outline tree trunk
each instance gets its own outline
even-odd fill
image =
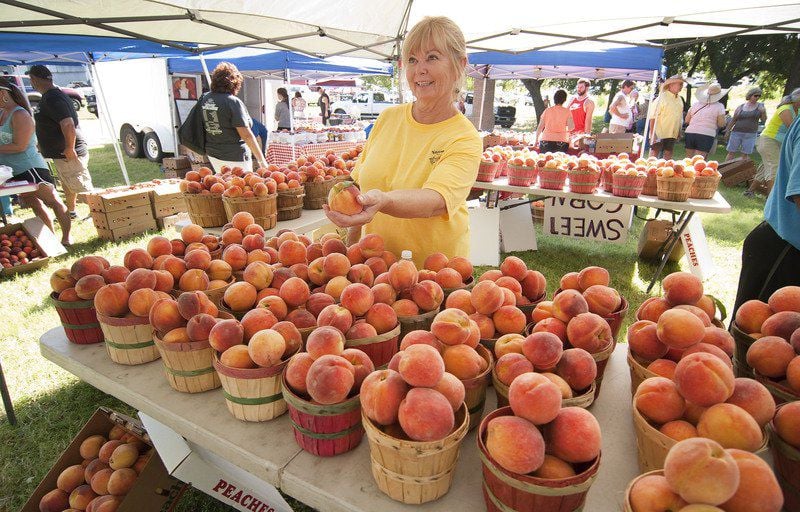
[[[795,58],[787,70],[787,81],[783,93],[784,96],[789,94],[796,88],[800,87],[800,38],[798,38],[796,47],[794,52]]]
[[[612,80],[610,83],[610,89],[606,108],[605,113],[608,113],[611,105],[616,94],[617,93],[620,81],[618,80]],[[604,126],[605,124],[605,114],[604,116]]]
[[[544,102],[541,93],[541,87],[544,80],[538,79],[522,79],[521,81],[528,91],[533,101],[534,107],[535,108],[537,125],[545,108]]]
[[[695,51],[692,62],[689,69],[687,73],[687,79],[693,75],[701,60],[703,55],[703,43],[699,43],[695,48]],[[684,103],[684,114],[688,111],[692,102],[691,100],[692,86],[689,84],[687,84],[686,89],[686,100]]]

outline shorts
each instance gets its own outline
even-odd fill
[[[707,153],[710,152],[716,137],[697,133],[687,133],[685,135],[685,150],[694,150]]]
[[[776,175],[780,158],[781,148],[781,143],[773,138],[761,135],[757,138],[756,147],[762,158],[762,164],[759,168],[755,177],[756,181],[769,181],[774,180]]]
[[[94,189],[88,168],[89,154],[82,156],[78,156],[77,160],[70,161],[65,159],[53,159],[57,171],[65,193],[76,193],[92,191]]]
[[[49,169],[45,168],[33,168],[12,177],[12,181],[25,181],[38,184],[41,183],[48,183],[55,186],[55,181]]]
[[[664,139],[657,139],[653,146],[659,145],[662,150],[667,151],[673,151],[677,138],[666,138]]]
[[[539,141],[539,153],[552,152],[564,152],[566,153],[569,148],[569,143],[562,141]]]
[[[729,153],[740,152],[749,155],[754,152],[757,137],[757,133],[753,133],[732,131],[730,134],[726,149]]]

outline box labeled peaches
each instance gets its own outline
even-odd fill
[[[20,512],[59,511],[69,509],[96,511],[114,510],[118,512],[171,511],[183,492],[184,484],[169,475],[161,459],[153,447],[149,437],[138,421],[101,406],[79,432],[40,483],[23,507]]]

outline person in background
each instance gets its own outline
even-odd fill
[[[633,81],[629,80],[625,80],[621,85],[621,89],[615,96],[609,108],[609,112],[611,116],[609,123],[609,133],[625,133],[631,124],[633,118],[629,104],[629,96],[635,85]]]
[[[751,231],[744,241],[742,252],[742,266],[732,319],[739,307],[747,300],[758,299],[766,302],[770,295],[780,287],[800,285],[800,196],[800,122],[793,122],[785,134],[778,158],[778,166],[773,189],[767,199],[764,210],[764,221]],[[791,92],[800,98],[800,89]]]
[[[635,107],[636,112],[634,122],[634,132],[642,136],[644,133],[644,129],[647,123],[647,116],[650,103],[650,100],[647,94],[637,92],[638,96]]]
[[[549,97],[549,95],[545,95],[545,96],[543,99],[544,109],[549,108],[551,105]]]
[[[330,99],[329,97],[323,88],[319,88],[320,96],[318,102],[320,107],[322,120],[322,125],[328,125],[328,121],[330,117]]]
[[[766,122],[767,118],[766,109],[763,103],[759,101],[763,94],[761,89],[753,86],[747,93],[745,97],[746,101],[735,109],[732,117],[725,129],[725,133],[728,139],[726,162],[735,158],[739,152],[744,159],[749,159],[755,148],[759,122]]]
[[[402,53],[402,68],[415,101],[387,108],[378,117],[351,176],[362,190],[357,199],[364,209],[362,213],[348,216],[324,207],[329,219],[336,225],[349,228],[348,243],[354,243],[364,234],[376,233],[385,239],[385,249],[399,256],[403,250],[411,250],[414,263],[421,269],[426,256],[439,251],[450,257],[470,257],[469,218],[465,200],[476,178],[482,152],[482,142],[475,127],[455,106],[455,101],[463,86],[467,59],[465,38],[458,26],[447,17],[425,17],[411,29],[403,42]]]
[[[767,194],[771,190],[777,172],[781,148],[789,127],[797,116],[800,105],[800,88],[794,90],[788,95],[783,97],[775,112],[767,122],[765,127],[756,141],[756,147],[762,159],[762,163],[745,195],[751,197],[762,187],[766,188]]]
[[[580,78],[577,83],[576,94],[571,101],[567,108],[570,110],[573,120],[573,128],[570,135],[579,134],[592,134],[592,129],[593,113],[595,104],[589,95],[589,88],[591,84],[588,79]]]
[[[635,133],[636,123],[636,119],[639,114],[639,102],[638,104],[639,93],[637,89],[633,89],[629,96],[629,106],[631,115],[628,121],[628,125],[626,129],[626,133]]]
[[[661,86],[659,95],[653,102],[648,111],[649,133],[650,144],[656,156],[671,160],[675,142],[680,134],[683,118],[683,99],[679,96],[685,81],[681,75],[675,75],[665,80]]]
[[[251,118],[251,129],[256,139],[257,144],[260,148],[262,153],[265,153],[268,136],[268,131],[265,126],[259,121],[255,118]]]
[[[51,72],[45,65],[33,65],[27,73],[34,89],[41,94],[38,111],[35,115],[37,137],[42,156],[53,160],[64,191],[65,199],[70,218],[77,219],[76,206],[77,193],[90,191],[94,189],[88,167],[89,159],[88,147],[81,131],[77,114],[69,97],[54,85]]]
[[[206,134],[206,152],[210,162],[218,174],[224,165],[231,168],[238,167],[247,170],[252,168],[251,159],[253,154],[259,166],[266,168],[267,162],[250,128],[251,119],[244,104],[236,95],[239,91],[243,82],[243,77],[234,64],[226,62],[220,62],[211,74],[210,92],[204,96],[200,105]]]
[[[725,126],[725,107],[718,101],[728,93],[728,89],[722,89],[718,83],[712,83],[696,89],[695,96],[697,100],[690,108],[685,117],[686,126],[685,133],[685,140],[686,156],[691,157],[695,155],[707,156],[714,144],[719,128]]]
[[[291,101],[292,110],[295,118],[301,118],[305,116],[304,112],[307,104],[300,91],[296,91],[294,96]]]
[[[543,112],[536,131],[536,140],[538,141],[540,153],[549,152],[567,152],[569,145],[569,134],[573,129],[573,118],[571,112],[566,108],[563,105],[567,98],[566,90],[560,89],[554,93],[554,105],[548,108]]]
[[[286,89],[281,87],[277,89],[278,103],[276,104],[274,117],[277,122],[277,130],[291,130],[291,120],[288,94]]]
[[[54,180],[43,157],[37,149],[37,138],[35,132],[34,122],[26,96],[17,86],[5,78],[0,77],[0,164],[11,167],[13,172],[12,181],[27,181],[38,185],[37,191],[20,194],[21,198],[32,208],[35,214],[51,231],[55,232],[52,221],[43,207],[43,203],[53,210],[60,225],[62,233],[61,243],[66,246],[70,245],[71,220],[66,207],[56,193]]]

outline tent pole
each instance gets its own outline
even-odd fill
[[[653,74],[652,89],[650,95],[650,99],[648,105],[648,111],[652,106],[654,101],[655,93],[658,81],[658,70],[654,70]],[[646,120],[643,133],[643,143],[641,155],[644,156],[644,147],[647,146],[647,142],[649,135],[649,120],[646,116]],[[652,153],[652,145],[651,145],[647,156],[649,157]],[[655,127],[655,118],[654,120],[654,129]]]
[[[210,91],[211,84],[211,80],[210,73],[209,73],[206,61],[205,61],[203,53],[198,53],[203,70],[203,71],[206,78],[209,89]]]
[[[290,71],[287,65],[286,71],[287,93],[287,100],[289,105],[290,117],[290,131],[294,131],[294,114],[292,106],[292,100],[291,96],[289,92],[291,83],[290,75]]]
[[[102,121],[105,125],[112,138],[112,142],[118,162],[122,171],[126,185],[130,185],[129,177],[120,146],[120,144],[114,132],[106,99],[101,85],[94,58],[92,54],[88,53],[87,55],[89,59],[91,70],[90,74],[92,85],[96,92],[96,95],[102,107],[98,112]]]
[[[480,108],[479,113],[479,117],[478,130],[480,131],[482,128],[483,114],[485,102],[486,82],[488,78],[488,64],[485,68],[485,72],[482,81],[482,91]]]

